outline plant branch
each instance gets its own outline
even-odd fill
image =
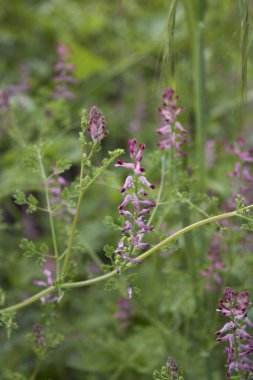
[[[62,271],[62,277],[67,271],[69,262],[73,245],[76,230],[77,224],[79,218],[81,205],[82,201],[83,195],[82,183],[84,174],[84,167],[85,165],[83,157],[84,152],[82,146],[81,153],[81,162],[80,179],[79,184],[80,188],[79,195],[77,203],[75,215],[72,223],[68,244],[64,261]]]
[[[184,228],[173,234],[145,252],[137,257],[138,260],[143,261],[148,257],[154,253],[160,250],[174,240],[188,232],[204,225],[224,219],[236,216],[244,218],[243,212],[252,208],[253,208],[253,204],[239,210],[239,211],[236,210],[232,212],[222,214],[208,218],[192,224]],[[15,311],[35,302],[42,297],[55,291],[59,288],[59,283],[58,286],[52,286],[19,303],[15,304],[11,306],[0,310],[0,314],[6,312]],[[117,274],[116,269],[110,272],[98,277],[92,279],[76,282],[69,282],[61,284],[61,288],[64,289],[78,288],[79,287],[87,286],[103,281]],[[129,268],[135,265],[131,263],[127,266]]]

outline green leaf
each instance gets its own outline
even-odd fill
[[[115,248],[113,246],[106,244],[104,247],[105,256],[112,260],[115,254]]]
[[[27,259],[28,258],[36,257],[36,263],[40,265],[45,261],[44,255],[48,252],[49,249],[46,243],[41,243],[39,247],[35,247],[37,246],[31,241],[26,238],[23,238],[20,243],[19,247],[24,251],[24,255]]]
[[[56,166],[56,173],[60,174],[61,173],[62,173],[67,170],[70,169],[71,165],[72,165],[71,161],[67,158],[64,159],[58,160],[57,159]]]
[[[121,231],[122,227],[116,224],[113,220],[112,216],[107,215],[107,217],[106,215],[103,221],[103,223],[107,228],[117,231]]]
[[[17,190],[15,194],[13,195],[14,199],[14,202],[19,205],[23,205],[27,203],[25,193],[23,191]]]
[[[39,202],[38,201],[32,194],[30,194],[27,199],[27,204],[28,206],[27,213],[32,213],[36,211],[37,210],[37,206]]]
[[[5,312],[1,314],[0,315],[0,326],[4,326],[6,328],[7,332],[7,338],[9,339],[11,336],[12,331],[18,327],[17,323],[14,320],[16,313],[14,312]]]
[[[112,278],[108,280],[105,285],[105,289],[106,291],[110,291],[117,290],[118,286],[118,283],[116,279]]]
[[[19,246],[21,249],[25,251],[24,254],[27,257],[31,257],[35,254],[37,254],[36,248],[34,243],[26,238],[23,238],[20,243]]]

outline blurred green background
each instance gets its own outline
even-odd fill
[[[246,1],[208,0],[120,0],[90,0],[10,1],[2,0],[0,5],[0,89],[22,82],[22,73],[26,72],[29,90],[24,96],[26,109],[13,104],[11,126],[1,128],[0,190],[2,213],[0,258],[1,262],[1,286],[8,291],[7,303],[11,304],[38,290],[34,287],[30,289],[33,279],[40,276],[40,267],[23,257],[18,245],[22,235],[40,242],[44,239],[49,240],[46,216],[25,215],[13,202],[12,194],[18,189],[37,192],[41,186],[40,179],[22,167],[21,162],[28,144],[47,137],[53,141],[48,153],[51,164],[59,158],[70,158],[74,165],[68,175],[70,180],[78,173],[79,151],[78,137],[81,109],[97,105],[104,113],[110,134],[98,159],[108,150],[127,147],[127,140],[133,137],[146,144],[149,153],[156,147],[155,129],[160,125],[157,110],[162,101],[162,91],[171,85],[179,95],[179,104],[185,107],[182,123],[189,133],[189,165],[200,170],[192,189],[225,199],[229,198],[231,191],[226,173],[233,170],[234,159],[223,159],[228,153],[228,145],[240,134],[246,135],[248,146],[253,143],[251,128],[253,91],[251,87],[253,74],[250,58],[251,50],[251,23],[252,3]],[[143,295],[133,300],[133,314],[131,326],[126,330],[121,330],[115,317],[119,292],[105,292],[103,284],[68,292],[57,312],[53,306],[32,305],[18,313],[17,321],[20,327],[7,342],[5,332],[1,331],[0,379],[137,380],[151,379],[153,371],[164,364],[168,355],[173,355],[185,368],[185,379],[219,380],[224,378],[224,361],[221,348],[217,348],[214,334],[217,320],[214,316],[218,294],[206,295],[203,291],[203,279],[199,279],[197,299],[192,286],[192,278],[184,266],[185,257],[183,252],[189,248],[186,241],[179,248],[179,254],[169,260],[165,258],[153,258],[142,267],[137,282]],[[88,257],[94,257],[94,251],[104,261],[103,246],[109,241],[116,246],[118,233],[107,229],[103,223],[104,215],[116,215],[121,198],[119,191],[125,173],[114,170],[105,174],[89,192],[83,206],[79,230]],[[48,100],[48,94],[53,91],[53,68],[56,63],[56,43],[67,44],[72,54],[70,60],[75,66],[76,100],[58,104]],[[38,320],[55,333],[64,334],[65,340],[41,364],[32,351],[27,335]],[[252,287],[251,270],[252,260],[249,256],[243,265],[236,256],[239,237],[234,236],[231,250],[235,266],[232,276],[234,283]],[[208,247],[215,229],[211,227],[203,243],[195,235],[195,245],[199,270],[206,266]],[[168,226],[169,231],[180,227],[183,210],[172,203]],[[153,181],[159,182],[157,159],[147,153],[144,164]],[[79,258],[78,279],[93,275],[90,258]],[[214,140],[215,154],[214,164],[207,165],[205,151],[206,141]],[[191,212],[192,221],[199,220],[201,215]],[[201,200],[207,210],[209,200]],[[53,115],[49,122],[45,110]],[[59,236],[65,235],[59,226]]]

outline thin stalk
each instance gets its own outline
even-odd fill
[[[74,241],[76,229],[80,213],[80,211],[83,195],[82,186],[82,182],[84,173],[84,169],[83,152],[83,148],[81,151],[81,163],[80,178],[79,182],[80,190],[78,199],[74,218],[72,223],[68,244],[64,261],[62,271],[62,276],[67,272],[68,266]]]
[[[199,187],[203,190],[205,183],[205,140],[206,118],[206,107],[205,100],[206,96],[205,85],[204,55],[203,37],[204,27],[203,21],[199,20],[196,26],[194,39],[193,54],[193,62],[195,93],[195,104],[196,126],[196,155],[200,170],[199,177]]]
[[[40,150],[38,150],[38,158],[41,175],[44,184],[46,201],[49,218],[51,232],[53,244],[55,260],[56,262],[56,272],[57,280],[59,280],[60,274],[60,268],[59,255],[57,242],[55,229],[53,215],[50,202],[48,184],[48,179],[46,176],[42,158],[42,155]]]
[[[205,153],[204,149],[205,141],[206,107],[206,97],[205,74],[205,69],[204,46],[203,40],[204,32],[204,17],[207,4],[206,0],[199,0],[194,6],[191,0],[184,0],[184,4],[190,39],[191,37],[193,55],[192,58],[195,105],[196,129],[195,143],[196,145],[196,156],[200,171],[198,187],[203,190],[205,183]]]
[[[236,216],[241,217],[245,217],[241,213],[246,210],[253,208],[253,204],[243,208],[239,210],[241,212],[235,211],[231,212],[222,214],[208,218],[192,224],[188,226],[173,234],[145,252],[137,257],[138,260],[143,261],[148,257],[154,253],[162,249],[172,241],[183,235],[188,232],[204,225],[220,220]],[[6,312],[15,311],[33,303],[38,300],[42,297],[53,292],[53,291],[57,290],[57,286],[51,286],[46,289],[23,301],[11,306],[0,310],[0,314]],[[66,289],[77,288],[94,284],[105,280],[117,274],[117,270],[113,270],[113,271],[98,277],[91,279],[77,282],[69,283],[71,282],[63,283],[61,286],[62,289]],[[133,266],[136,264],[129,263],[128,268]]]
[[[81,151],[81,161],[80,178],[79,182],[80,190],[77,203],[75,214],[72,224],[67,248],[65,257],[62,270],[62,277],[67,271],[69,262],[73,246],[77,225],[79,219],[82,200],[83,199],[84,191],[82,187],[83,177],[84,179],[84,173],[85,163],[83,158],[84,150],[82,146]],[[95,147],[94,145],[93,145],[89,155],[88,160],[92,157]]]
[[[144,260],[152,254],[157,251],[162,249],[172,241],[183,235],[188,232],[203,225],[223,219],[235,216],[240,216],[240,215],[237,210],[232,212],[226,213],[208,218],[192,224],[186,227],[171,235],[144,253],[140,255],[137,259],[142,261]],[[246,206],[252,208],[253,206],[253,205],[249,205],[251,206]],[[245,208],[241,210],[245,210],[247,208]]]

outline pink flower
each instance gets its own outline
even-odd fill
[[[70,85],[74,85],[78,82],[75,79],[72,74],[74,70],[74,65],[66,62],[70,58],[71,54],[67,46],[60,43],[58,43],[56,48],[57,54],[57,62],[54,67],[54,71],[57,73],[52,80],[56,83],[56,87],[53,96],[56,99],[64,99],[73,100],[75,97],[74,93],[70,90]]]
[[[225,288],[224,293],[224,299],[220,299],[217,311],[231,320],[227,323],[216,333],[218,337],[217,342],[224,342],[229,344],[224,351],[227,355],[227,377],[229,378],[234,373],[239,373],[247,378],[252,378],[248,376],[253,375],[253,362],[250,357],[253,352],[253,335],[245,330],[249,327],[252,328],[252,322],[249,321],[247,317],[247,310],[250,305],[248,291],[243,291],[240,293],[229,288]]]
[[[178,96],[174,96],[174,90],[171,88],[167,88],[163,95],[163,101],[164,99],[163,107],[159,108],[158,110],[162,117],[163,123],[161,127],[157,129],[157,134],[163,138],[157,145],[163,150],[174,150],[177,156],[185,155],[185,151],[183,146],[186,142],[186,131],[181,124],[181,123],[176,120],[178,116],[182,111],[182,107],[177,107]]]

